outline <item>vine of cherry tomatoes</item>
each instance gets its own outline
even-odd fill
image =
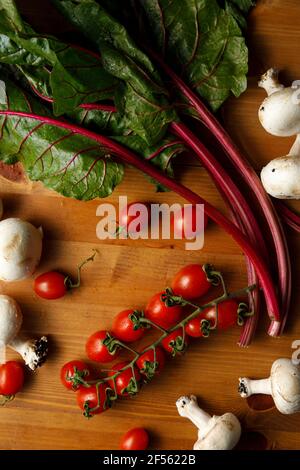
[[[89,337],[86,343],[86,354],[91,361],[104,365],[117,359],[123,349],[128,350],[135,356],[133,360],[122,360],[109,367],[105,366],[106,375],[95,375],[91,367],[82,361],[72,361],[64,365],[61,371],[61,381],[66,388],[77,392],[77,402],[86,418],[101,413],[110,407],[112,401],[120,397],[133,396],[138,392],[143,382],[148,382],[162,371],[168,354],[173,356],[184,352],[191,338],[196,338],[208,336],[210,331],[216,329],[225,330],[240,322],[240,305],[237,300],[226,292],[221,296],[201,307],[193,303],[197,299],[207,294],[212,285],[216,285],[216,280],[222,280],[221,274],[213,271],[211,266],[206,265],[202,267],[197,264],[191,264],[181,269],[174,277],[171,284],[171,289],[155,294],[149,301],[144,311],[140,311],[132,309],[123,310],[114,317],[111,331],[101,330],[94,333]],[[132,344],[145,336],[150,329],[156,328],[161,334],[159,339],[145,347],[139,352],[132,348]],[[193,313],[184,312],[186,307],[193,307]],[[249,293],[249,288],[244,288],[243,293]]]

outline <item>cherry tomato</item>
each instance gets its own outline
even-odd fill
[[[109,408],[109,399],[107,398],[107,394],[108,386],[105,384],[100,384],[98,387],[98,394],[96,384],[89,387],[81,387],[77,392],[77,402],[79,407],[84,411],[84,414],[87,418],[96,414],[99,414],[105,411]],[[94,407],[96,409],[91,411]],[[99,403],[98,400],[98,395],[99,397]]]
[[[202,234],[208,223],[208,218],[204,212],[204,219],[203,226],[199,222],[200,217],[197,213],[197,206],[191,206],[193,207],[188,209],[185,207],[181,207],[183,208],[171,215],[171,228],[173,232],[175,237],[184,238],[194,238]],[[200,226],[202,227],[197,227],[197,221]]]
[[[192,264],[184,267],[176,274],[172,282],[171,286],[173,291],[175,295],[181,296],[187,300],[192,300],[200,297],[207,293],[211,286],[211,283],[207,279],[206,275],[203,269],[200,265],[196,264]]]
[[[133,202],[124,207],[121,212],[119,216],[119,222],[118,220],[120,230],[125,230],[126,233],[132,233],[134,234],[144,232],[147,230],[150,219],[150,215],[151,211],[149,205],[150,204],[139,202]]]
[[[238,302],[233,299],[227,299],[218,305],[218,310],[215,306],[207,309],[202,312],[202,316],[207,320],[209,320],[212,326],[215,325],[217,319],[217,328],[223,330],[227,329],[236,325],[238,320],[238,309],[239,305]]]
[[[107,346],[104,345],[103,342],[107,337],[108,331],[101,330],[91,335],[88,339],[86,345],[86,351],[87,355],[90,360],[102,363],[112,362],[111,361],[118,357],[120,351],[116,350],[114,354],[110,353]]]
[[[182,310],[181,306],[176,305],[171,307],[167,307],[161,299],[161,297],[164,292],[160,292],[152,297],[146,307],[144,316],[162,328],[167,329],[175,325],[179,321],[181,316]]]
[[[149,442],[149,435],[145,429],[141,428],[133,428],[123,435],[120,442],[120,449],[123,450],[145,450],[148,448]]]
[[[216,328],[221,330],[225,330],[237,324],[238,316],[238,308],[239,304],[233,299],[229,299],[224,301],[218,305],[218,320]],[[202,320],[208,320],[211,326],[214,327],[216,323],[216,307],[214,306],[204,310],[199,316],[189,321],[186,327],[186,332],[189,336],[194,337],[203,337]]]
[[[189,341],[187,337],[183,340],[183,331],[181,327],[170,333],[167,337],[163,339],[161,344],[166,351],[170,353],[174,356],[177,354],[180,354],[184,352]]]
[[[141,328],[134,330],[134,324],[130,318],[130,315],[134,314],[134,310],[124,310],[117,315],[114,319],[112,328],[112,332],[114,336],[121,341],[129,343],[139,340],[144,334],[145,329]]]
[[[75,372],[77,372],[80,378],[87,381],[91,379],[91,372],[89,368],[83,361],[78,360],[74,360],[65,364],[62,368],[60,374],[61,382],[67,389],[75,391],[80,387],[80,382],[73,382],[72,380],[74,377]]]
[[[166,358],[164,351],[161,347],[157,346],[155,349],[155,355],[153,349],[150,349],[143,353],[141,355],[137,360],[136,365],[142,375],[146,376],[147,379],[150,380],[155,376],[153,375],[158,375],[164,367]]]
[[[40,297],[45,299],[52,300],[57,299],[62,297],[66,294],[67,290],[65,283],[66,276],[63,274],[55,271],[51,271],[43,274],[37,277],[34,282],[34,290],[36,294]]]
[[[16,361],[9,361],[4,364],[0,364],[0,395],[11,396],[9,395],[14,395],[22,389],[24,381],[24,371],[23,367],[21,363]]]
[[[134,375],[132,369],[133,368],[129,367],[118,375],[115,379],[116,392],[118,396],[127,396],[131,395],[131,396],[135,395],[138,391],[139,385],[141,378],[139,371],[136,367],[134,369],[135,373]],[[109,372],[108,376],[113,376],[116,372],[126,367],[129,363],[128,361],[124,361],[113,366],[112,371]],[[109,381],[109,385],[113,391],[114,387],[113,381]],[[135,375],[135,380],[133,379]]]

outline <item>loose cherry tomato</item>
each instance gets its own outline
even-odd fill
[[[177,354],[180,354],[184,352],[189,341],[185,334],[185,338],[183,341],[183,332],[182,328],[179,328],[174,331],[170,333],[167,337],[163,339],[161,344],[166,351],[170,353],[174,356]]]
[[[182,310],[181,306],[176,305],[171,307],[167,307],[161,299],[161,297],[164,292],[160,292],[152,297],[146,307],[144,316],[162,328],[167,329],[175,325],[179,321],[181,316]]]
[[[141,378],[139,371],[135,366],[134,371],[135,371],[134,375],[132,369],[133,368],[129,367],[118,375],[115,379],[116,392],[118,396],[127,396],[131,395],[131,396],[135,395],[138,391]],[[112,376],[118,371],[126,367],[129,363],[128,361],[124,361],[113,366],[112,371],[107,375]],[[109,385],[113,391],[114,387],[113,381],[109,381]]]
[[[109,399],[106,392],[107,392],[108,388],[107,384],[100,384],[98,387],[98,393],[96,385],[93,385],[89,387],[81,387],[77,392],[77,402],[79,407],[84,411],[84,416],[89,417],[101,413],[105,411],[109,408]],[[99,396],[99,402],[97,401]]]
[[[0,364],[0,395],[10,396],[15,394],[19,392],[22,388],[24,383],[24,371],[23,367],[21,363],[16,361],[9,361],[4,364]]]
[[[139,340],[144,334],[144,328],[134,329],[134,324],[130,318],[130,315],[134,314],[134,310],[124,310],[117,315],[114,319],[112,328],[112,332],[114,336],[121,341],[129,343]]]
[[[148,448],[149,442],[149,436],[146,430],[142,428],[133,428],[123,435],[120,442],[120,449],[123,450],[145,450]]]
[[[64,296],[67,291],[67,287],[65,283],[66,276],[63,274],[55,271],[51,271],[43,274],[37,277],[34,282],[34,290],[36,294],[40,297],[45,299],[52,300],[60,298]]]
[[[86,352],[89,359],[97,362],[104,363],[110,362],[116,358],[120,355],[117,349],[113,354],[109,352],[108,347],[103,344],[103,342],[107,337],[108,331],[101,330],[91,335],[88,339],[86,345]]]
[[[194,238],[202,234],[208,223],[208,218],[204,212],[204,217],[203,226],[199,222],[200,217],[197,213],[197,206],[191,206],[193,207],[188,209],[185,207],[181,207],[183,208],[171,215],[171,228],[173,232],[175,237],[184,238]],[[201,226],[199,227],[197,226],[197,222]]]
[[[141,374],[145,376],[147,380],[151,380],[154,376],[159,374],[163,368],[165,364],[166,357],[164,351],[161,347],[157,346],[155,349],[155,354],[153,349],[150,349],[141,354],[141,356],[137,359],[136,364]]]
[[[74,374],[78,375],[79,379],[87,380],[87,381],[91,379],[91,372],[89,368],[83,361],[78,360],[74,360],[65,364],[62,368],[60,374],[61,382],[67,389],[75,391],[80,387],[80,380],[74,380]]]
[[[151,211],[149,205],[150,204],[139,202],[133,202],[124,207],[121,212],[119,216],[119,229],[120,231],[124,230],[126,233],[133,234],[144,232],[147,230],[150,219],[150,215]]]
[[[237,324],[238,318],[238,309],[239,305],[236,301],[232,299],[228,299],[219,304],[217,311],[216,306],[214,306],[206,309],[197,317],[189,321],[186,327],[186,332],[189,336],[196,337],[202,337],[203,333],[202,320],[207,320],[210,324],[213,328],[216,324],[216,328],[221,330],[225,330]],[[218,319],[217,321],[216,313],[218,310]]]
[[[192,300],[200,297],[207,293],[211,286],[211,283],[207,279],[206,274],[201,266],[197,264],[192,264],[184,267],[176,274],[172,282],[171,286],[173,291],[175,295],[181,296],[187,300]]]

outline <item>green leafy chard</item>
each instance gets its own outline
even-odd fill
[[[233,16],[220,7],[216,0],[175,0],[171,2],[167,0],[140,0],[143,5],[150,26],[149,32],[157,49],[169,64],[182,76],[189,86],[208,102],[213,110],[217,110],[232,92],[235,96],[239,96],[246,88],[246,76],[248,69],[248,53],[243,36],[239,27]]]
[[[175,119],[176,115],[168,100],[168,94],[154,66],[147,56],[137,46],[129,35],[125,27],[114,18],[94,0],[58,0],[54,2],[69,20],[85,34],[97,47],[101,55],[103,65],[106,71],[121,81],[116,93],[115,98],[117,107],[128,123],[130,128],[150,145],[156,144],[165,134],[168,124]]]
[[[100,145],[86,137],[58,127],[54,125],[50,125],[45,122],[45,118],[50,116],[48,110],[38,102],[27,95],[10,81],[5,78],[6,96],[6,104],[0,104],[0,159],[6,162],[12,163],[18,160],[22,163],[29,178],[34,181],[40,180],[46,186],[66,196],[84,200],[108,196],[123,179],[123,166],[112,159],[108,151]],[[4,113],[14,111],[28,113],[26,117]],[[30,118],[31,114],[38,115],[38,119]]]
[[[61,42],[54,37],[42,36],[34,32],[31,27],[22,21],[19,15],[13,14],[15,6],[13,1],[7,0],[3,3],[8,7],[4,9],[2,0],[0,4],[2,8],[0,19],[0,62],[16,66],[27,78],[31,84],[41,93],[47,95],[51,94],[53,98],[53,109],[55,116],[71,111],[82,103],[90,103],[100,100],[104,100],[113,97],[117,81],[114,77],[106,72],[103,68],[100,57],[86,52]],[[8,10],[9,4],[13,10]]]

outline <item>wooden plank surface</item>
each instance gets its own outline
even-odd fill
[[[100,242],[96,237],[96,210],[101,200],[85,203],[65,199],[37,184],[19,184],[0,179],[0,191],[5,207],[5,217],[19,216],[43,227],[45,234],[45,249],[39,272],[55,267],[74,274],[76,263],[90,254],[92,248],[97,247],[100,253],[96,261],[85,269],[83,287],[60,301],[51,302],[43,301],[35,296],[32,289],[32,280],[11,284],[0,283],[0,292],[13,296],[21,304],[24,314],[24,328],[28,332],[48,334],[50,339],[50,354],[48,363],[35,374],[27,374],[26,386],[14,401],[0,411],[0,449],[116,449],[122,434],[132,427],[143,426],[151,432],[151,449],[191,449],[196,437],[196,430],[190,422],[178,416],[174,401],[181,395],[192,393],[197,395],[201,404],[211,413],[236,412],[241,419],[245,430],[258,430],[266,435],[273,447],[280,449],[300,449],[300,416],[282,416],[275,409],[261,414],[251,411],[237,393],[237,380],[240,375],[263,377],[268,374],[272,361],[279,357],[290,357],[292,340],[300,339],[299,303],[300,299],[299,260],[300,237],[287,231],[292,254],[294,278],[292,310],[286,333],[281,339],[271,339],[265,334],[266,320],[262,319],[257,336],[251,348],[241,349],[236,345],[239,335],[238,328],[224,334],[212,335],[210,339],[193,343],[186,355],[169,363],[165,373],[142,391],[135,399],[121,401],[111,411],[86,421],[76,407],[74,395],[64,390],[59,381],[59,369],[67,360],[85,357],[84,347],[87,336],[99,328],[108,328],[115,314],[127,307],[143,307],[151,295],[166,286],[177,269],[189,262],[211,262],[224,272],[230,289],[240,288],[246,284],[245,264],[241,251],[229,237],[211,223],[207,231],[204,249],[199,252],[185,252],[183,242],[157,241],[121,241]],[[259,125],[256,112],[265,92],[256,87],[257,75],[274,65],[285,69],[284,77],[287,81],[299,78],[300,60],[297,48],[300,38],[300,0],[260,0],[251,17],[249,36],[251,48],[251,74],[248,90],[240,100],[230,99],[223,112],[227,127],[238,143],[242,146],[257,169],[272,158],[287,153],[291,140],[268,136]],[[127,194],[130,201],[183,202],[174,194],[155,194],[151,185],[136,170],[128,169],[124,181],[113,195],[105,201],[117,205],[118,196]],[[222,201],[204,170],[190,161],[184,166],[182,160],[179,165],[184,183],[196,190],[220,209],[224,209]],[[20,3],[37,25],[41,14],[36,0]],[[46,22],[46,1],[42,21]],[[9,358],[17,358],[10,351]]]

